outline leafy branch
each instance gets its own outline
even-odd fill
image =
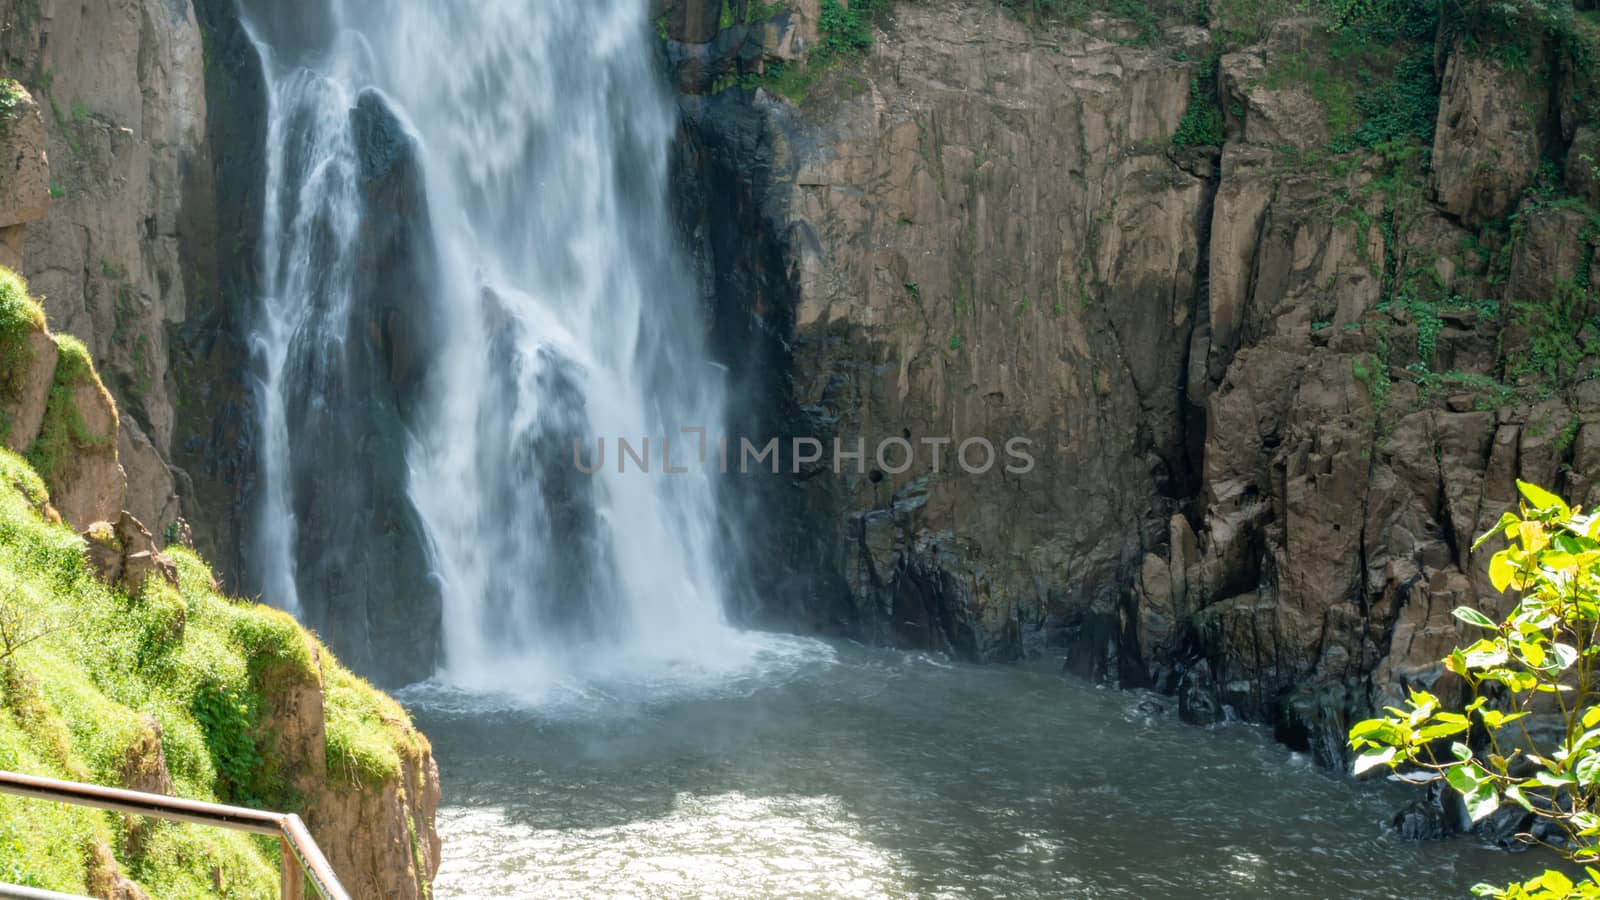
[[[1413,690],[1403,707],[1386,707],[1388,716],[1359,722],[1348,732],[1357,774],[1382,767],[1396,770],[1400,779],[1416,783],[1442,780],[1463,797],[1471,820],[1480,821],[1510,802],[1553,827],[1543,838],[1530,832],[1518,835],[1525,843],[1551,846],[1579,863],[1600,862],[1600,706],[1593,702],[1600,633],[1600,515],[1585,515],[1545,489],[1519,481],[1520,514],[1508,513],[1473,545],[1474,550],[1496,536],[1511,542],[1491,558],[1487,572],[1496,591],[1515,593],[1518,602],[1502,620],[1470,607],[1454,609],[1455,618],[1485,632],[1485,636],[1445,658],[1444,666],[1466,683],[1469,700],[1460,711],[1448,709],[1435,694]],[[1506,898],[1600,898],[1600,869],[1586,868],[1588,878],[1576,883],[1559,871],[1549,870],[1526,882],[1505,887],[1477,885],[1478,895]]]
[[[54,623],[30,623],[19,609],[4,599],[0,597],[0,661],[6,660],[28,645],[43,639],[60,630],[60,626]]]

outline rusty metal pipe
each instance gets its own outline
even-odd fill
[[[284,849],[284,889],[291,892],[301,880],[308,883],[325,900],[351,900],[313,837],[297,815],[279,813],[27,775],[0,770],[0,792],[37,799],[99,808],[112,811],[281,837]]]

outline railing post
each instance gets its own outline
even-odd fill
[[[299,858],[288,839],[283,837],[280,841],[281,900],[305,900],[304,875]]]

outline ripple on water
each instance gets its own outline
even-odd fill
[[[1262,729],[1239,725],[1193,729],[1135,695],[1091,689],[1050,665],[974,667],[930,656],[758,634],[743,654],[728,654],[716,668],[620,666],[543,684],[527,691],[482,694],[440,681],[401,692],[433,740],[446,788],[439,829],[445,842],[439,897],[1014,897],[1261,898],[1386,897],[1403,873],[1456,896],[1477,880],[1507,880],[1518,864],[1463,843],[1407,845],[1387,835],[1381,824],[1410,794],[1380,786],[1362,791],[1273,742]]]
[[[517,822],[504,808],[449,809],[441,818],[441,829],[450,839],[439,881],[455,897],[583,897],[628,896],[696,897],[803,896],[839,897],[896,896],[906,877],[904,862],[866,837],[838,798],[793,796],[755,797],[735,792],[708,796],[678,795],[665,815],[606,827],[579,829],[533,828]]]

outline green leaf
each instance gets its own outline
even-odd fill
[[[1416,732],[1416,740],[1420,742],[1427,742],[1458,734],[1468,730],[1468,723],[1441,723],[1423,727]]]
[[[1445,771],[1445,778],[1456,791],[1464,796],[1472,795],[1478,788],[1479,781],[1470,763],[1466,763],[1449,767]]]
[[[1495,526],[1477,538],[1470,548],[1475,551],[1485,542],[1495,536],[1506,533],[1508,537],[1515,537],[1514,533],[1507,532],[1507,528],[1514,528],[1520,524],[1520,520],[1514,513],[1505,512]]]
[[[1547,787],[1563,787],[1576,782],[1575,777],[1569,774],[1561,775],[1545,770],[1535,772],[1534,779],[1540,784]]]
[[[1491,785],[1481,782],[1476,789],[1465,797],[1469,817],[1473,822],[1477,822],[1494,813],[1500,806],[1499,798]]]
[[[1498,710],[1484,709],[1479,712],[1480,717],[1486,726],[1492,729],[1497,729],[1526,716],[1528,712],[1520,712],[1508,714]]]
[[[1529,665],[1535,668],[1543,668],[1545,657],[1544,649],[1535,641],[1518,641],[1517,648]]]
[[[1513,785],[1507,788],[1505,793],[1507,797],[1529,812],[1533,812],[1534,808],[1520,787]]]
[[[1571,511],[1564,501],[1554,494],[1536,485],[1518,479],[1517,484],[1518,489],[1531,507],[1537,510],[1544,511],[1553,509],[1558,510],[1563,517],[1570,517]]]
[[[1488,629],[1497,630],[1498,626],[1484,614],[1476,609],[1468,607],[1458,607],[1453,610],[1454,617],[1469,624]]]
[[[1516,575],[1516,567],[1507,559],[1507,551],[1501,551],[1492,556],[1488,569],[1491,583],[1497,592],[1503,593],[1511,584]]]
[[[1578,656],[1578,651],[1572,646],[1559,642],[1551,645],[1551,651],[1556,659],[1556,664],[1560,670],[1566,670],[1576,663]]]
[[[1579,784],[1585,786],[1592,786],[1600,783],[1600,753],[1588,753],[1579,759],[1573,769],[1574,776]]]
[[[1357,759],[1354,766],[1354,774],[1358,776],[1378,766],[1389,764],[1396,756],[1397,751],[1396,747],[1386,747],[1379,750],[1369,751],[1360,755]]]
[[[1349,738],[1352,744],[1359,741],[1386,744],[1404,744],[1407,732],[1398,722],[1386,719],[1370,719],[1358,723],[1350,729]]]
[[[1506,648],[1502,642],[1481,640],[1466,650],[1465,662],[1469,669],[1488,669],[1505,664],[1509,658]]]
[[[1560,872],[1555,870],[1546,870],[1542,875],[1535,879],[1541,887],[1554,893],[1558,896],[1563,896],[1571,892],[1574,886],[1570,879]]]

